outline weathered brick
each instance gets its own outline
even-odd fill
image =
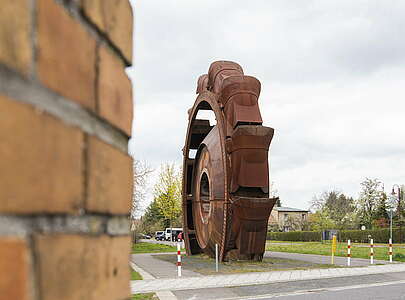
[[[88,172],[88,198],[86,202],[86,209],[93,212],[98,212],[116,214],[129,214],[132,191],[132,159],[127,155],[94,137],[89,137]]]
[[[128,0],[82,0],[83,8],[85,14],[100,30],[106,34],[109,38],[121,51],[128,61],[132,62],[132,42],[133,20],[132,8]]]
[[[85,30],[83,26],[70,16],[61,5],[59,5],[52,0],[37,0],[38,10],[38,71],[40,79],[45,85],[60,94],[66,97],[76,101],[87,108],[91,109],[95,109],[95,59],[96,43],[93,37]]]
[[[29,1],[25,0],[16,0],[12,1],[2,1],[0,8],[0,63],[2,63],[13,69],[15,69],[21,73],[28,74],[31,65],[32,57],[32,51],[30,35],[31,29],[31,17],[29,5]]]
[[[35,237],[35,248],[38,259],[39,275],[40,281],[39,285],[41,290],[42,300],[80,300],[84,299],[89,300],[119,300],[129,298],[129,269],[128,264],[129,258],[130,238],[127,236],[122,237],[66,235],[39,235]]]
[[[27,300],[32,299],[29,289],[29,280],[32,276],[29,276],[30,264],[30,256],[28,247],[25,240],[16,238],[6,237],[0,237],[0,272],[1,276],[0,285],[0,300],[8,300],[12,299]]]
[[[125,67],[119,58],[110,51],[104,47],[100,47],[99,78],[98,86],[99,104],[99,115],[121,129],[129,135],[131,134],[132,114],[133,110],[132,101],[132,88],[131,83],[125,72],[124,67]]]
[[[70,127],[51,116],[35,109],[30,105],[15,101],[0,95],[0,177],[0,212],[7,213],[19,213],[28,214],[42,212],[65,212],[69,213],[76,212],[82,204],[82,184],[83,178],[82,174],[83,162],[82,158],[83,134],[79,129]]]

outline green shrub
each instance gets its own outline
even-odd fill
[[[321,232],[315,231],[292,231],[290,232],[269,232],[267,236],[267,240],[271,240],[290,241],[321,241]]]
[[[361,242],[365,243],[369,242],[369,235],[373,239],[374,243],[388,243],[390,235],[390,231],[389,228],[381,228],[383,229],[367,230],[354,230],[340,231],[337,238],[341,241],[347,241],[349,238],[353,242]],[[400,243],[405,241],[405,228],[403,228],[401,234],[399,228],[395,228],[393,231],[393,243]]]
[[[381,228],[383,229],[367,230],[343,230],[339,231],[338,236],[338,241],[347,241],[349,238],[352,242],[356,242],[369,243],[369,235],[373,239],[374,243],[388,243],[389,239],[390,232],[388,228]],[[268,232],[267,236],[267,240],[294,241],[321,241],[322,237],[321,232],[317,231],[292,231],[290,232]],[[398,227],[393,230],[393,243],[401,243],[405,242],[405,228],[402,228],[402,233]]]

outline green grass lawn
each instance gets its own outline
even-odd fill
[[[131,280],[141,280],[143,279],[141,275],[137,272],[133,270],[131,270]]]
[[[308,254],[327,255],[331,255],[331,241],[325,241],[324,243],[318,242],[291,242],[271,241],[266,242],[266,250],[270,251]],[[359,247],[362,246],[369,246],[366,244],[352,243],[351,248],[351,256],[354,258],[369,258],[370,248],[368,247]],[[374,247],[374,258],[380,260],[389,260],[388,251],[388,245],[379,244],[375,244],[375,246],[381,245],[384,247]],[[394,260],[401,261],[405,261],[405,248],[399,248],[398,246],[404,247],[404,244],[394,244],[393,247]],[[347,243],[337,243],[337,246],[335,256],[347,257]]]
[[[144,293],[140,294],[133,294],[131,300],[156,300],[158,299],[155,295],[154,293]],[[137,272],[133,270],[131,272],[131,280],[141,280],[143,279],[141,275]]]
[[[174,246],[165,245],[161,244],[155,244],[143,242],[139,243],[133,244],[132,251],[133,254],[147,253],[151,253],[170,252],[176,252],[177,248]]]
[[[136,294],[132,295],[132,299],[130,300],[156,300],[158,299],[156,295],[153,293],[143,293],[141,294]]]

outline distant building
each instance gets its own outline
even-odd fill
[[[268,226],[269,230],[276,231],[282,231],[286,232],[294,230],[302,230],[304,225],[308,220],[308,215],[309,211],[295,208],[285,207],[274,207],[269,218]]]

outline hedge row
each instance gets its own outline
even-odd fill
[[[315,231],[292,231],[288,232],[269,232],[267,236],[267,240],[271,240],[290,241],[321,241],[322,237],[321,232]]]
[[[349,239],[354,242],[369,242],[369,235],[375,243],[388,243],[390,235],[390,231],[389,228],[382,228],[384,229],[368,230],[354,230],[340,231],[338,234],[338,239],[342,241],[346,241]],[[396,227],[393,231],[393,243],[401,243],[405,242],[405,228],[400,229]]]
[[[369,235],[373,239],[375,243],[387,243],[389,239],[390,232],[388,228],[382,228],[384,229],[368,230],[349,230],[339,231],[338,235],[337,237],[339,241],[346,241],[349,239],[353,242],[369,242]],[[291,232],[269,232],[267,236],[267,240],[294,241],[321,241],[322,237],[321,232],[317,231],[293,231]],[[393,229],[393,243],[405,243],[405,227],[401,229],[397,228]]]

